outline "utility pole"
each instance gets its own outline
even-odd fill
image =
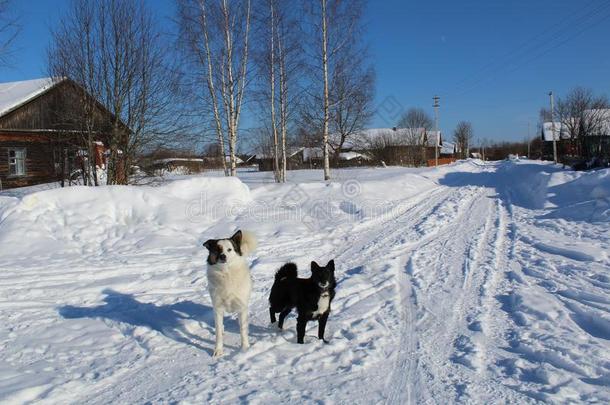
[[[554,96],[553,91],[549,92],[550,101],[551,113],[552,128],[553,144],[553,153],[554,161],[555,165],[558,162],[557,155],[556,131],[554,117]]]
[[[435,110],[435,129],[436,135],[435,156],[435,166],[438,166],[438,161],[439,133],[439,114],[438,110],[440,106],[440,97],[438,96],[434,96],[433,99],[434,102],[433,106]]]
[[[530,159],[531,159],[530,152],[531,139],[530,128],[530,122],[528,119],[528,125],[527,142],[527,158]]]

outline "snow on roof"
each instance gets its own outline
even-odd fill
[[[0,116],[4,115],[22,105],[53,87],[56,84],[62,81],[64,79],[59,79],[55,80],[48,77],[47,78],[5,83],[0,83]]]
[[[610,109],[590,109],[584,111],[583,116],[587,126],[592,126],[596,127],[589,131],[587,135],[596,136],[610,136]],[[555,122],[555,140],[566,139],[571,138],[570,131],[567,122],[572,128],[578,126],[580,118],[570,118],[562,122]],[[543,141],[553,141],[553,122],[543,122]]]
[[[443,143],[442,136],[442,132],[440,131],[432,131],[428,130],[430,131],[426,131],[427,135],[427,146],[434,147],[435,145],[437,146],[441,146],[442,148]]]
[[[303,147],[287,147],[286,152],[287,158],[290,158],[294,156],[300,152],[304,149],[306,148]],[[269,153],[263,152],[264,153],[259,153],[254,156],[258,158],[261,159],[272,159],[273,157],[273,153]]]
[[[237,156],[235,156],[235,163],[237,164],[241,164],[245,162],[240,158]],[[225,161],[228,163],[230,163],[230,156],[227,155],[225,158]]]
[[[152,163],[159,164],[163,163],[182,162],[202,162],[205,160],[201,158],[163,158],[165,159],[160,159],[154,160],[154,162]]]
[[[426,146],[433,147],[436,145],[442,145],[442,131],[431,131],[424,128],[373,128],[364,130],[347,140],[343,145],[343,149],[366,149],[370,147],[378,141],[397,146],[402,145],[406,145],[414,143],[413,138],[420,138],[420,142],[425,142]]]
[[[456,153],[456,146],[454,143],[446,141],[443,141],[442,144],[440,152],[442,154],[452,154]]]
[[[591,109],[584,112],[586,119],[588,119],[593,123],[599,123],[599,128],[593,131],[592,135],[610,136],[610,109]]]
[[[311,160],[312,159],[318,159],[323,157],[323,151],[321,147],[307,147],[302,149],[303,151],[303,161],[307,162]]]
[[[553,127],[553,122],[543,122],[543,141],[550,141],[564,139],[570,139],[569,131],[566,125],[559,122],[555,122]],[[554,137],[553,134],[553,129],[554,127]]]
[[[370,160],[370,157],[364,154],[355,152],[341,152],[339,155],[339,159],[342,160],[349,161],[355,159],[361,158],[365,160]]]

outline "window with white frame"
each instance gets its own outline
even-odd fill
[[[16,176],[22,176],[26,174],[25,160],[26,158],[26,148],[11,148],[8,150],[9,164],[9,174]]]

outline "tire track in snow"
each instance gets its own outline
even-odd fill
[[[473,285],[473,280],[478,278],[478,253],[476,247],[480,240],[469,241],[471,237],[485,231],[486,215],[479,215],[487,211],[485,204],[487,200],[481,191],[480,194],[456,222],[463,226],[466,222],[468,226],[459,230],[459,234],[455,232],[448,233],[443,240],[439,240],[417,253],[425,257],[435,257],[434,252],[438,251],[434,264],[434,270],[431,275],[432,281],[419,295],[425,296],[436,301],[438,296],[439,303],[427,302],[425,306],[434,317],[428,319],[428,323],[432,322],[427,333],[432,340],[428,339],[427,354],[439,369],[443,368],[442,364],[454,358],[457,343],[464,326],[462,322],[468,309],[474,304],[476,295],[477,285]],[[453,299],[444,298],[449,292]],[[446,308],[442,308],[442,303],[449,303]],[[458,379],[456,386],[464,382]],[[438,314],[437,310],[447,312]],[[483,219],[482,225],[479,219]],[[441,324],[436,320],[442,320]]]
[[[384,230],[380,232],[383,236],[368,244],[363,250],[367,251],[381,245],[391,247],[391,253],[405,257],[420,246],[424,246],[428,244],[440,235],[447,236],[446,241],[459,225],[463,214],[470,212],[475,201],[480,199],[480,190],[469,190],[464,194],[463,189],[443,188],[436,193],[435,198],[429,200],[404,215],[393,229],[389,229],[382,223]],[[397,285],[403,322],[399,333],[400,337],[399,342],[395,345],[400,349],[395,356],[395,366],[386,386],[391,390],[386,403],[410,403],[413,399],[413,384],[416,380],[414,375],[418,372],[416,356],[417,341],[414,329],[416,319],[414,299],[415,295],[411,282],[405,272],[407,266],[401,266],[403,270],[397,275]],[[450,224],[442,223],[447,229],[437,229],[427,233],[418,240],[408,243],[404,240],[404,230],[410,228],[416,228],[418,223],[425,221],[428,215],[443,205],[444,201],[450,201],[454,207],[460,207],[460,213],[454,217]],[[425,389],[419,386],[420,392],[416,393],[423,397],[429,397]],[[456,199],[463,200],[467,197],[465,204],[456,205],[452,202]],[[407,393],[407,398],[402,397]],[[400,248],[405,251],[399,252]]]
[[[447,390],[447,382],[451,380],[458,397],[452,400],[464,400],[466,395],[470,395],[469,400],[486,402],[505,401],[515,394],[486,376],[485,367],[487,360],[486,349],[477,346],[486,340],[477,336],[477,324],[472,322],[472,315],[476,314],[482,300],[483,288],[489,277],[491,267],[501,268],[507,256],[504,239],[506,232],[505,220],[499,218],[499,212],[493,208],[492,202],[499,204],[498,196],[490,195],[487,189],[482,188],[475,199],[456,221],[461,227],[452,233],[439,234],[433,242],[416,251],[418,259],[414,264],[417,277],[417,296],[424,298],[419,306],[433,315],[422,319],[419,328],[422,332],[420,340],[423,344],[422,367],[432,370],[430,374],[432,379],[428,381],[433,396],[444,395]],[[434,271],[422,270],[433,264]],[[427,258],[435,258],[432,263]],[[493,228],[499,228],[492,234]],[[446,308],[441,305],[448,302]]]
[[[392,371],[386,383],[386,387],[389,387],[389,392],[385,401],[387,405],[400,404],[429,403],[432,399],[426,389],[415,379],[418,371],[418,341],[414,327],[417,321],[417,301],[412,283],[408,276],[410,262],[410,258],[406,265],[400,266],[396,278],[396,287],[399,297],[402,324],[400,330],[400,339],[398,343],[398,350]]]
[[[420,240],[408,242],[404,238],[405,231],[411,228],[415,228],[418,222],[427,217],[446,201],[463,200],[466,194],[472,196],[472,190],[465,193],[463,189],[439,187],[417,197],[414,201],[408,200],[400,206],[400,213],[396,216],[370,225],[364,224],[359,227],[356,240],[346,249],[341,253],[337,255],[335,261],[348,270],[359,266],[364,262],[370,264],[376,262],[392,260],[392,255],[405,256],[418,245],[428,243],[436,237],[432,232]],[[409,322],[402,322],[398,334],[413,339],[408,342],[399,341],[395,346],[401,348],[406,346],[412,348],[408,352],[395,355],[395,361],[401,366],[392,373],[391,379],[402,382],[395,387],[410,387],[415,379],[416,368],[413,363],[415,343],[415,336],[411,331],[415,322],[415,316],[411,301],[412,295],[404,292],[403,288],[411,289],[409,280],[402,270],[400,282],[396,283],[396,287],[400,296],[399,308],[405,308],[404,302],[410,302],[403,317]],[[362,239],[361,234],[373,235],[372,239]],[[393,395],[401,395],[402,389],[395,389]],[[336,370],[326,376],[336,375]],[[366,289],[369,285],[365,283],[362,288]],[[380,259],[371,259],[371,257],[380,257]]]

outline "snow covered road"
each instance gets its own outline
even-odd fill
[[[533,162],[505,162],[489,164],[469,160],[436,169],[348,169],[334,171],[335,181],[327,184],[316,181],[321,175],[316,171],[292,171],[289,184],[273,185],[269,173],[241,173],[242,182],[220,178],[183,177],[152,187],[51,190],[16,197],[0,196],[0,401],[11,403],[235,403],[317,402],[330,403],[524,403],[541,401],[599,403],[610,399],[610,171],[570,173],[555,166]],[[213,318],[205,284],[203,240],[228,235],[237,227],[253,230],[261,241],[252,261],[251,349],[241,353],[236,319],[226,320],[225,358],[212,360]],[[275,270],[285,261],[295,261],[305,275],[311,260],[323,262],[333,258],[337,264],[338,290],[327,329],[330,345],[317,341],[315,323],[310,324],[305,345],[296,345],[295,317],[288,317],[283,333],[269,325],[266,300]]]

